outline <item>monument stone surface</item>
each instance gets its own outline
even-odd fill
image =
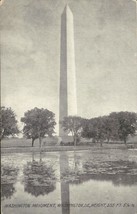
[[[73,19],[73,15],[68,5],[64,8],[64,10],[61,17],[61,40],[60,61],[60,87],[59,108],[59,119],[60,123],[62,121],[64,117],[77,115],[77,104],[76,85],[76,81],[75,64],[75,60],[74,39],[74,32]],[[59,136],[64,136],[68,135],[63,131],[61,124],[59,126]]]

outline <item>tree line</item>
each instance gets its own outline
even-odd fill
[[[137,130],[137,113],[131,112],[124,112],[113,112],[106,116],[98,117],[87,119],[77,116],[72,116],[64,117],[63,121],[60,121],[62,127],[67,134],[71,133],[75,147],[81,139],[81,137],[89,139],[92,139],[93,142],[103,144],[104,141],[107,142],[118,140],[122,141],[126,144],[129,135],[134,136]],[[18,126],[18,122],[16,119],[16,114],[11,108],[1,107],[0,110],[0,139],[10,136],[15,136],[22,132],[25,137],[32,140],[32,145],[33,147],[35,139],[39,139],[39,143],[41,147],[42,138],[55,134],[55,127],[56,123],[55,118],[55,114],[47,109],[41,108],[36,107],[24,113],[24,115],[21,119],[21,121],[24,125],[23,130],[19,130]]]

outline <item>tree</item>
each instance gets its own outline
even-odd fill
[[[118,121],[118,133],[119,139],[124,141],[125,145],[126,144],[128,136],[131,135],[133,136],[134,135],[136,131],[137,121],[137,114],[133,112],[114,112],[110,114],[110,117],[113,118]]]
[[[83,129],[82,136],[86,138],[90,138],[88,139],[92,138],[95,142],[98,142],[96,143],[100,142],[101,147],[103,142],[104,141],[106,136],[105,137],[104,121],[102,118],[103,117],[96,117],[98,118],[94,118],[87,120],[86,121],[85,125]]]
[[[104,122],[103,118],[101,117],[97,117],[99,118],[95,118],[91,119],[92,126],[93,128],[92,133],[93,131],[93,138],[97,143],[99,142],[102,147],[102,144],[106,137],[105,133]]]
[[[91,138],[95,140],[96,138],[97,132],[96,134],[95,125],[95,120],[96,118],[92,119],[85,119],[83,122],[82,137],[84,138],[91,139]]]
[[[128,136],[130,135],[134,135],[137,129],[137,114],[132,112],[114,112],[107,116],[100,117],[89,119],[91,120],[85,120],[83,129],[82,134],[83,137],[88,138],[92,138],[94,141],[99,142],[100,142],[102,146],[102,143],[105,139],[106,140],[109,142],[110,138],[112,140],[123,140],[125,144],[126,144]]]
[[[55,119],[55,114],[52,112],[46,109],[40,108],[42,109],[40,109],[36,107],[34,109],[28,110],[29,111],[25,112],[24,117],[21,118],[21,122],[22,122],[25,124],[23,130],[24,135],[29,139],[32,139],[32,146],[34,145],[34,141],[37,139],[39,139],[40,148],[41,146],[42,138],[46,136],[46,135],[50,135],[50,136],[54,133],[54,129],[56,124]]]
[[[117,140],[119,139],[118,134],[118,123],[117,119],[114,118],[110,116],[103,116],[102,118],[103,122],[104,132],[104,136],[108,143],[109,143],[110,140]]]
[[[5,138],[3,137],[14,136],[19,133],[19,130],[17,124],[16,116],[14,112],[11,108],[1,107],[0,110],[0,139],[1,139]]]
[[[117,137],[117,125],[116,121],[112,118],[108,116],[104,116],[102,117],[98,117],[85,120],[83,129],[82,134],[83,137],[88,138],[90,139],[91,137],[94,141],[95,142],[100,142],[101,147],[103,142],[103,141],[107,140],[109,142],[110,139],[116,139]]]
[[[63,121],[61,123],[64,130],[65,131],[72,134],[74,145],[76,146],[78,140],[81,136],[82,126],[82,118],[77,116],[67,116],[69,117],[64,117]]]
[[[92,128],[93,128],[91,123],[90,120],[91,119],[83,119],[82,128],[82,137],[84,138],[88,138],[89,139],[93,137],[93,134],[91,132]]]

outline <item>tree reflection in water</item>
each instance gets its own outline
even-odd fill
[[[135,162],[125,161],[119,160],[121,161],[110,161],[98,163],[88,162],[88,161],[83,164],[84,171],[91,179],[103,181],[112,181],[114,185],[118,186],[119,185],[129,185],[127,186],[136,185],[137,183],[137,163]]]
[[[41,156],[39,161],[35,161],[33,156],[32,162],[27,162],[27,163],[24,167],[23,173],[24,175],[24,181],[23,179],[24,186],[24,190],[34,196],[37,197],[41,195],[49,194],[51,192],[55,190],[56,186],[56,181],[55,172],[53,169],[52,165],[48,165],[48,164],[42,161]]]
[[[78,156],[74,153],[74,167],[68,165],[61,175],[61,180],[73,184],[80,184],[84,182],[93,179],[91,180],[108,181],[112,181],[114,185],[129,185],[129,186],[137,184],[137,162],[123,161],[122,160],[118,161],[94,162],[89,160],[89,161],[80,160]]]
[[[7,198],[11,198],[11,197],[16,191],[14,186],[17,180],[17,177],[19,169],[16,167],[15,167],[8,165],[9,166],[5,165],[1,165],[1,196],[2,200],[6,199]]]
[[[74,153],[73,162],[73,165],[70,165],[68,156],[62,153],[60,156],[60,166],[61,194],[61,202],[63,206],[62,207],[62,214],[70,214],[70,206],[69,208],[70,200],[69,185],[72,184],[81,184],[89,180],[108,181],[112,181],[114,185],[137,185],[137,163],[135,162],[126,161],[100,162],[102,161],[94,163],[96,162],[90,161],[85,161]]]

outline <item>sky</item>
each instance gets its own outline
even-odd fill
[[[59,106],[59,86],[60,64],[60,39],[61,15],[67,2],[73,14],[74,22],[75,61],[76,65],[76,75],[77,97],[78,115],[87,118],[95,117],[108,114],[114,111],[130,111],[137,112],[137,43],[136,26],[137,22],[136,17],[136,6],[134,0],[5,0],[0,8],[1,32],[1,86],[2,90],[1,97],[1,102],[3,106],[10,107],[14,110],[19,121],[26,111],[35,107],[46,108],[54,112],[58,122]]]

